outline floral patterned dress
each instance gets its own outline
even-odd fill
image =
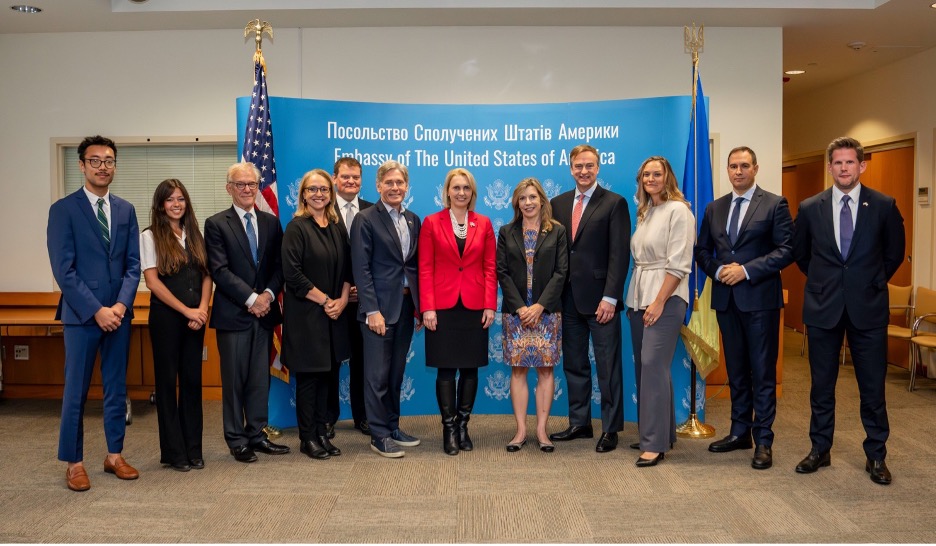
[[[532,327],[523,326],[517,314],[503,314],[503,350],[507,365],[519,367],[552,367],[558,364],[560,358],[561,336],[561,312],[548,313],[544,312],[538,324]],[[524,230],[524,245],[527,267],[527,281],[526,304],[532,306],[532,289],[533,263],[538,235],[537,230]]]

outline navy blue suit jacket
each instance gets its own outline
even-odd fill
[[[733,192],[721,197],[707,205],[695,249],[695,259],[700,268],[713,280],[712,287],[711,308],[720,311],[726,311],[732,294],[739,310],[746,312],[783,308],[782,285],[780,271],[793,262],[792,245],[793,223],[786,198],[771,193],[758,187],[754,192],[740,226],[737,240],[732,246],[727,231],[728,218],[731,202],[736,196]],[[731,286],[716,280],[716,272],[720,266],[734,262],[743,265],[750,279]]]
[[[206,221],[204,233],[209,270],[216,287],[209,326],[220,330],[239,331],[248,329],[256,317],[248,312],[246,302],[252,293],[259,294],[269,289],[277,300],[283,285],[281,251],[283,232],[279,219],[273,215],[255,208],[258,233],[258,263],[254,263],[243,222],[233,206],[212,216]],[[283,322],[279,302],[273,301],[269,314],[259,319],[262,326],[270,329]]]
[[[838,323],[846,309],[850,320],[855,327],[862,330],[885,327],[889,322],[888,281],[902,264],[905,254],[905,236],[902,216],[897,208],[895,199],[863,185],[860,191],[855,227],[848,258],[842,257],[835,239],[831,188],[805,200],[800,205],[795,224],[793,249],[795,262],[807,278],[804,297],[803,322],[808,326],[831,329]]]
[[[111,244],[107,249],[94,209],[91,205],[83,188],[53,203],[50,209],[47,231],[47,246],[54,277],[62,292],[55,318],[67,325],[95,325],[94,314],[103,307],[109,307],[119,302],[127,306],[126,319],[132,319],[134,299],[139,285],[140,276],[139,229],[133,205],[110,193]]]
[[[408,255],[404,257],[401,248],[400,238],[385,206],[381,200],[372,207],[364,208],[355,216],[351,231],[352,264],[354,283],[358,291],[358,320],[364,323],[368,312],[379,311],[387,324],[395,324],[399,321],[403,300],[403,281],[405,276],[418,315],[419,313],[418,276],[418,258],[417,245],[421,225],[419,217],[409,210],[404,212],[410,237],[410,247]]]

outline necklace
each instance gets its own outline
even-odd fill
[[[466,239],[467,235],[467,216],[465,224],[459,224],[456,219],[454,212],[449,208],[450,213],[450,217],[454,233],[457,238],[462,239]]]

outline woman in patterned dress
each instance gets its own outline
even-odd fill
[[[546,425],[554,395],[554,380],[553,367],[559,362],[561,342],[561,295],[568,272],[567,240],[565,228],[552,218],[551,206],[537,178],[526,178],[517,185],[512,196],[514,215],[513,221],[500,229],[497,245],[497,274],[503,293],[503,345],[505,361],[512,367],[510,391],[517,427],[516,433],[505,449],[510,452],[517,452],[526,444],[526,417],[529,395],[527,380],[529,367],[537,370],[536,408],[538,444],[543,452],[552,452],[554,448],[547,435]]]

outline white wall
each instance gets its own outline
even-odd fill
[[[241,30],[0,35],[0,121],[0,186],[6,205],[0,219],[1,291],[47,291],[54,287],[45,246],[47,212],[52,199],[50,139],[99,133],[117,140],[133,137],[235,135],[234,98],[248,94],[252,83],[251,43],[243,44]],[[263,43],[272,95],[283,96],[381,102],[434,103],[520,103],[600,100],[690,94],[690,56],[683,51],[683,28],[471,27],[409,28],[276,29],[276,41]],[[758,183],[773,191],[780,192],[782,101],[782,34],[779,28],[706,28],[701,65],[704,88],[711,101],[710,130],[718,136],[723,152],[742,143],[757,150],[761,168]],[[724,170],[724,158],[717,157],[715,170]],[[120,194],[119,168],[113,190]],[[729,190],[725,180],[719,193]]]
[[[936,84],[936,49],[931,49],[901,61],[786,102],[785,107],[783,149],[784,157],[795,157],[814,152],[823,153],[829,141],[845,134],[868,144],[876,144],[910,134],[916,139],[915,187],[929,187],[931,204],[934,198],[934,132],[936,128],[936,102],[932,99]],[[936,288],[934,241],[936,237],[932,206],[914,205],[913,284]]]

